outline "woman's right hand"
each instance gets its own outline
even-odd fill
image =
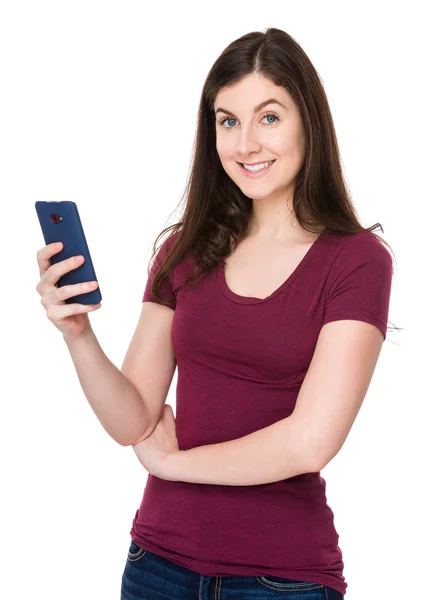
[[[71,285],[65,285],[59,288],[55,285],[62,275],[80,266],[84,261],[84,256],[78,263],[78,257],[72,257],[51,266],[50,257],[62,250],[63,246],[62,242],[56,242],[45,246],[37,252],[37,260],[41,277],[36,287],[37,292],[41,295],[41,304],[45,307],[48,318],[64,336],[77,337],[83,334],[86,329],[90,325],[87,313],[97,309],[101,307],[101,303],[94,305],[86,305],[79,303],[65,303],[64,300],[73,296],[91,291],[99,287],[97,282],[88,282]]]

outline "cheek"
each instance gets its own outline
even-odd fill
[[[216,144],[217,151],[220,157],[225,160],[225,159],[232,158],[234,151],[233,145],[230,140],[223,139],[218,137]]]
[[[278,152],[278,156],[282,158],[282,162],[285,168],[289,171],[293,171],[304,161],[304,148],[301,141],[290,137],[279,142],[277,146],[272,148],[274,152]]]
[[[271,135],[270,140],[266,140],[266,144],[273,152],[279,156],[290,157],[296,156],[300,151],[300,142],[294,132],[288,133],[286,136],[284,131],[275,132],[279,135]]]

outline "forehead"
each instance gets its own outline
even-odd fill
[[[286,90],[282,87],[275,84],[270,80],[258,74],[252,74],[230,87],[221,89],[216,96],[214,104],[214,109],[223,106],[229,109],[251,110],[257,105],[270,98],[274,98],[278,100],[287,107],[291,106],[292,101]]]

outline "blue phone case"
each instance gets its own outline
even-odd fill
[[[51,257],[50,261],[52,265],[71,257],[83,254],[85,260],[80,266],[62,275],[56,283],[56,287],[61,287],[65,285],[71,285],[89,281],[97,281],[93,265],[76,203],[71,201],[36,201],[35,206],[46,245],[57,242],[63,242],[63,249]],[[67,298],[64,303],[97,304],[102,300],[99,285],[95,290]]]

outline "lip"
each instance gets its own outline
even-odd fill
[[[240,164],[246,164],[250,166],[253,166],[267,162],[271,162],[269,161],[274,160],[276,159],[266,159],[268,160],[260,161],[259,161],[255,163],[245,163],[242,161],[236,161]]]
[[[275,158],[272,163],[267,167],[257,172],[251,172],[248,170],[244,168],[243,164],[238,162],[238,164],[244,175],[250,178],[258,178],[268,174],[271,168],[274,164],[275,164],[276,160]],[[267,161],[262,161],[265,162],[269,162]],[[257,164],[261,164],[259,163],[254,163]],[[245,163],[248,164],[250,163]]]

